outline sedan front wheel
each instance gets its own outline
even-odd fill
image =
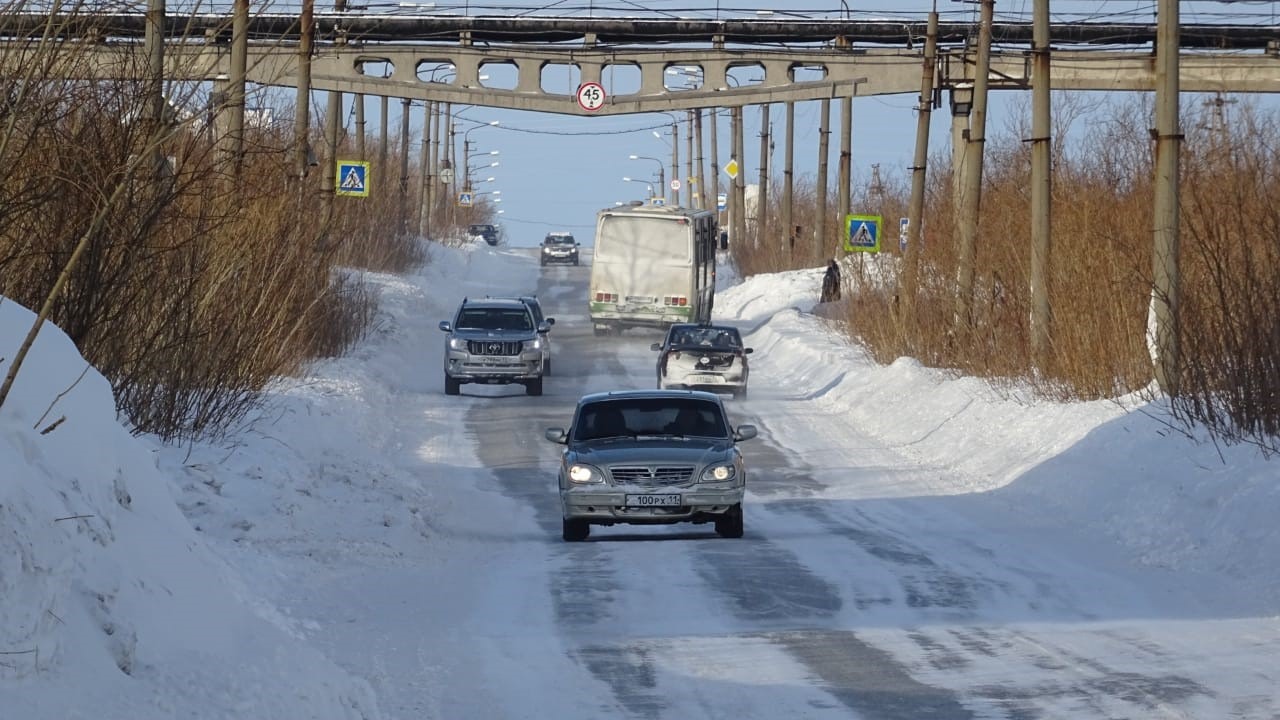
[[[580,542],[585,540],[588,536],[590,531],[590,527],[589,523],[583,520],[577,520],[566,518],[562,519],[562,537],[565,542]]]
[[[721,537],[735,539],[743,537],[744,533],[744,523],[742,507],[740,503],[734,505],[721,516],[715,520],[715,530]]]

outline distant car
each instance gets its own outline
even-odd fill
[[[473,224],[469,226],[468,233],[469,237],[474,241],[478,241],[482,240],[491,246],[497,246],[499,243],[499,234],[496,226],[489,224]]]
[[[539,327],[545,325],[549,328],[557,323],[555,318],[545,316],[539,300],[535,295],[525,295],[501,298],[488,295],[492,299],[504,299],[517,300],[524,303],[529,309],[533,317],[535,325]],[[552,342],[549,330],[541,335],[541,348],[544,360],[543,367],[543,375],[551,375]]]
[[[542,395],[545,358],[542,347],[551,326],[547,323],[536,323],[527,304],[517,299],[463,299],[452,321],[440,321],[439,329],[449,334],[445,342],[444,363],[445,394],[458,396],[462,383],[523,384],[528,395]]]
[[[582,541],[588,537],[591,525],[701,523],[712,522],[721,537],[741,538],[744,531],[742,505],[747,477],[745,463],[736,443],[757,436],[755,425],[730,426],[722,401],[715,394],[687,391],[633,390],[585,395],[579,400],[569,429],[547,428],[546,439],[565,445],[558,480],[562,512],[562,536],[565,541]]]
[[[544,266],[554,263],[561,263],[579,265],[579,253],[578,244],[572,234],[561,232],[554,232],[548,234],[544,239],[541,247],[540,264]]]
[[[653,344],[650,348],[659,353],[657,364],[657,385],[659,389],[675,388],[698,389],[716,392],[730,392],[735,398],[747,396],[749,372],[748,356],[754,350],[744,345],[738,328],[726,325],[680,323],[671,325],[663,342]]]

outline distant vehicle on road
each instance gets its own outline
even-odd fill
[[[675,324],[670,327],[663,342],[653,344],[651,348],[659,353],[657,364],[657,385],[659,389],[674,388],[698,389],[714,392],[729,392],[736,398],[746,396],[749,373],[748,355],[754,350],[744,345],[738,329],[727,325],[699,324]]]
[[[602,210],[598,213],[589,292],[589,309],[595,333],[601,335],[633,326],[665,327],[675,322],[709,322],[714,299],[717,223],[713,211],[664,206],[633,205]]]
[[[585,395],[579,400],[569,429],[547,428],[546,439],[565,445],[558,480],[562,512],[562,536],[565,541],[582,541],[588,537],[591,525],[700,523],[713,522],[717,533],[726,538],[741,538],[744,532],[742,504],[748,471],[736,443],[757,436],[755,425],[730,426],[720,397],[709,393],[667,390],[635,390]]]
[[[497,227],[491,224],[471,224],[468,229],[468,236],[474,242],[483,241],[491,246],[497,246],[500,241],[500,236]]]
[[[554,263],[579,265],[579,253],[578,244],[572,234],[565,232],[552,232],[545,237],[541,246],[540,263],[543,266]]]
[[[528,306],[520,299],[463,299],[452,321],[440,321],[439,329],[449,334],[445,342],[444,363],[445,394],[458,396],[462,384],[471,383],[502,384],[520,383],[525,386],[527,395],[542,395],[544,367],[543,344],[551,326],[547,323],[536,324]]]

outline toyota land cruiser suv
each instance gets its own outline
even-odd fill
[[[438,327],[447,334],[444,356],[445,392],[449,395],[459,395],[461,385],[468,383],[502,384],[523,383],[528,395],[541,395],[544,370],[543,348],[550,326],[547,322],[537,323],[527,304],[519,299],[463,299],[452,321],[442,321]]]

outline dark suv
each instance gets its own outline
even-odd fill
[[[467,383],[504,384],[523,383],[528,395],[541,396],[545,363],[544,347],[550,326],[547,322],[536,323],[528,305],[520,299],[463,299],[452,321],[441,321],[439,328],[448,334],[445,345],[444,360],[445,392],[449,395],[459,395],[461,385]]]
[[[469,226],[468,234],[473,240],[477,239],[481,239],[491,246],[497,246],[499,243],[499,235],[496,227],[491,224],[474,224]]]
[[[544,238],[541,248],[540,261],[541,265],[545,266],[552,263],[579,264],[579,256],[578,245],[574,237],[570,233],[554,232],[549,234]]]

